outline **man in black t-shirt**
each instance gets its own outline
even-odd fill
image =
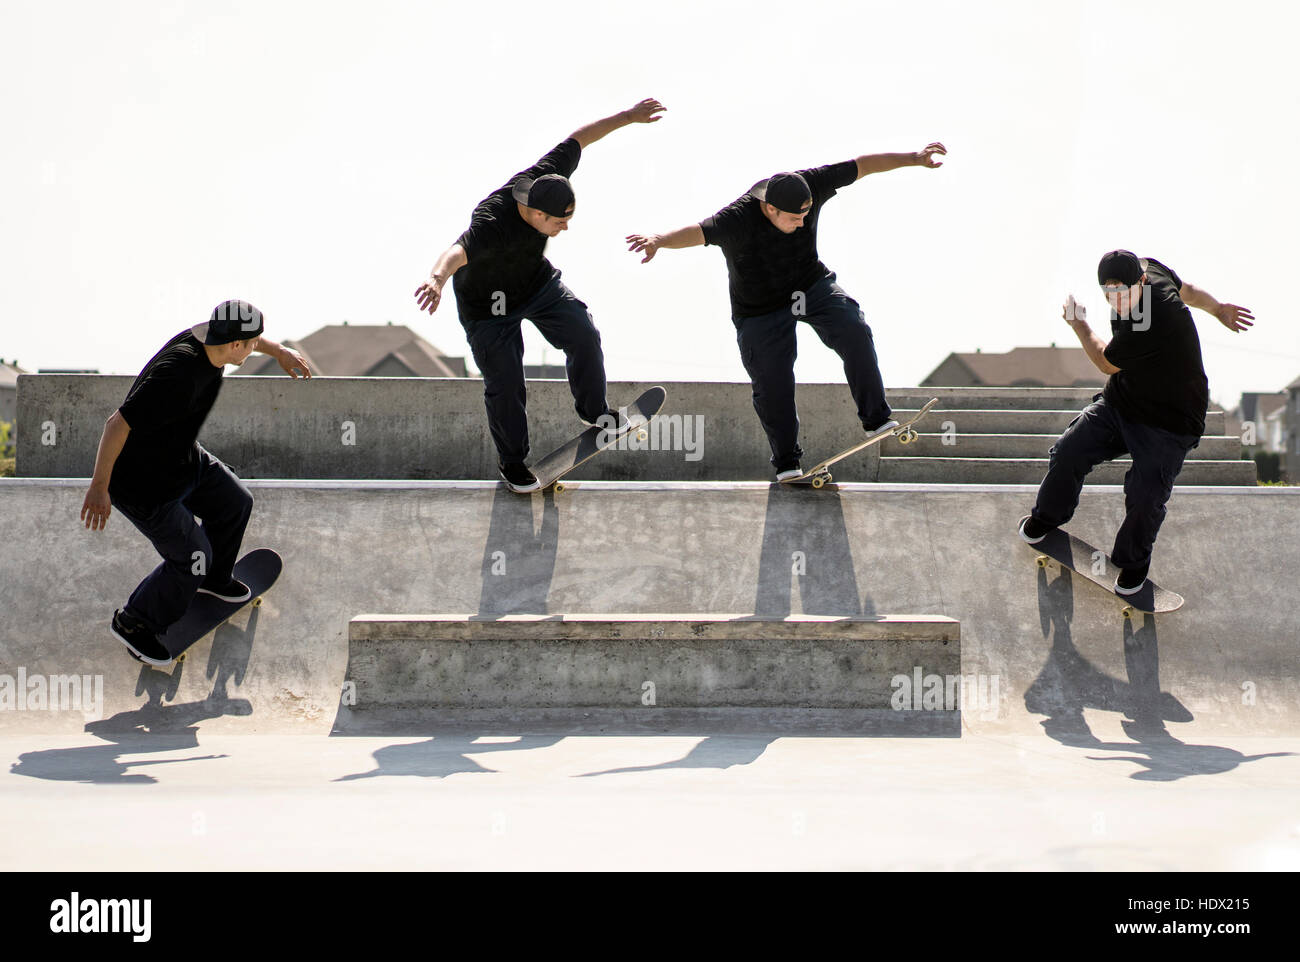
[[[1137,593],[1146,581],[1155,540],[1166,513],[1165,506],[1188,451],[1197,446],[1204,431],[1209,395],[1197,331],[1188,307],[1196,307],[1214,315],[1229,331],[1243,331],[1254,323],[1249,309],[1219,302],[1205,291],[1182,281],[1174,271],[1153,258],[1141,258],[1129,251],[1117,250],[1102,256],[1097,275],[1111,308],[1111,340],[1105,344],[1087,325],[1084,309],[1069,297],[1063,313],[1092,362],[1109,378],[1102,393],[1071,424],[1050,450],[1049,470],[1041,484],[1032,514],[1021,524],[1020,537],[1035,544],[1051,530],[1069,521],[1076,509],[1084,478],[1097,464],[1130,453],[1133,465],[1125,475],[1126,516],[1115,538],[1110,558],[1121,568],[1114,589],[1123,596]]]
[[[577,167],[583,149],[613,131],[630,124],[657,122],[665,108],[654,99],[646,99],[631,108],[580,128],[532,165],[476,205],[468,228],[437,260],[430,276],[414,293],[421,310],[436,311],[447,279],[452,276],[460,322],[483,380],[488,423],[498,454],[500,476],[514,493],[536,491],[539,484],[525,463],[529,448],[521,321],[529,319],[550,344],[565,352],[567,374],[577,413],[585,423],[621,428],[620,415],[607,404],[605,367],[600,337],[585,303],[574,297],[544,254],[547,240],[567,229],[576,204],[569,178]]]
[[[898,426],[886,400],[871,333],[858,304],[835,283],[835,277],[818,258],[816,232],[821,207],[840,189],[867,175],[909,166],[940,167],[936,154],[947,154],[942,144],[934,142],[918,152],[865,155],[846,162],[775,175],[754,185],[745,195],[706,220],[662,235],[628,235],[629,251],[645,253],[644,264],[660,249],[676,249],[709,244],[721,247],[727,266],[732,314],[742,361],[751,380],[754,407],[767,435],[778,482],[802,474],[795,393],[796,321],[804,320],[842,360],[859,421],[870,437]]]
[[[100,440],[92,480],[80,513],[86,528],[102,531],[114,506],[151,541],[164,561],[135,589],[123,609],[115,611],[110,628],[115,637],[150,665],[167,665],[172,659],[157,637],[182,616],[198,590],[229,601],[247,600],[250,590],[231,574],[253,506],[250,492],[228,468],[197,443],[197,437],[220,391],[225,364],[241,365],[254,351],[274,357],[291,377],[312,376],[304,356],[263,336],[263,314],[245,301],[226,301],[214,308],[208,323],[178,333],[149,361],[134,382],[120,408],[109,417]]]

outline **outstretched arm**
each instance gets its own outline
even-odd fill
[[[1186,306],[1203,310],[1211,314],[1230,331],[1239,332],[1247,329],[1253,325],[1254,315],[1249,309],[1233,304],[1219,302],[1205,290],[1185,282],[1179,291],[1180,298]]]
[[[646,252],[641,262],[645,263],[652,259],[659,249],[678,249],[704,245],[705,241],[703,230],[698,222],[662,235],[627,235],[626,240],[630,252]]]
[[[1075,333],[1088,357],[1103,374],[1110,375],[1117,373],[1120,369],[1107,360],[1104,353],[1107,346],[1090,327],[1086,320],[1086,309],[1075,301],[1074,297],[1070,295],[1063,307],[1063,317]]]
[[[870,174],[885,172],[907,166],[922,166],[932,168],[942,166],[942,161],[936,160],[934,154],[946,155],[946,149],[941,143],[935,142],[919,151],[910,153],[887,153],[863,155],[856,158],[858,180]]]
[[[570,136],[584,149],[613,131],[633,123],[652,123],[658,121],[666,108],[653,98],[646,98],[631,108],[576,129]]]
[[[430,278],[417,288],[415,295],[420,310],[433,314],[440,303],[442,289],[446,282],[453,274],[467,263],[467,256],[465,250],[459,243],[455,243],[440,256],[431,272]]]

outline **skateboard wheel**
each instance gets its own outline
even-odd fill
[[[826,478],[819,476],[812,479],[812,485],[815,489],[819,489],[824,486],[826,482]]]
[[[261,606],[263,598],[259,596],[252,600],[252,607],[256,608]]]
[[[1130,606],[1125,606],[1122,610],[1122,614],[1124,618],[1131,620],[1135,615],[1134,609]]]
[[[648,433],[643,429],[637,431],[637,440],[643,443],[647,441],[648,437]]]
[[[1039,555],[1036,559],[1038,567],[1042,568],[1046,567],[1049,560],[1047,556],[1043,555]]]
[[[553,487],[553,491],[556,493],[562,493],[565,489],[565,485],[561,482],[557,482]]]

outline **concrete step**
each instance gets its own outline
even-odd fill
[[[961,680],[960,625],[956,620],[936,615],[864,616],[693,614],[619,614],[511,615],[491,620],[465,614],[359,615],[350,620],[347,679],[355,685],[354,722],[368,715],[401,722],[450,711],[612,710],[650,717],[665,709],[801,709],[913,714],[913,704],[898,709],[902,677],[909,686],[921,666],[915,687],[933,686],[930,676]],[[922,706],[916,692],[915,722],[928,727],[942,711],[954,716],[961,703]]]
[[[954,430],[959,434],[1015,434],[1022,435],[1049,434],[1059,436],[1079,414],[1082,406],[1075,409],[1042,410],[933,408],[919,424],[917,429],[935,433]],[[1205,434],[1212,436],[1224,436],[1225,416],[1222,411],[1207,413]],[[895,408],[893,417],[901,422],[914,415],[919,408],[914,406]]]
[[[1038,484],[1046,475],[1048,459],[1009,459],[888,457],[881,459],[878,482],[894,483]],[[1177,485],[1257,485],[1256,466],[1252,461],[1213,460],[1197,461],[1188,460],[1177,479]],[[1114,461],[1100,464],[1087,477],[1088,484],[1123,484],[1124,473],[1132,466],[1129,461]]]
[[[940,398],[939,406],[949,410],[974,409],[1050,410],[1070,409],[1081,410],[1101,391],[1101,386],[1069,388],[1062,387],[1044,388],[985,387],[930,387],[886,389],[887,398],[892,407],[918,408],[931,398]],[[1211,411],[1221,411],[1217,405],[1211,405]]]
[[[893,437],[880,444],[882,457],[1000,458],[1043,458],[1060,434],[945,434],[921,432],[915,442],[905,445]],[[1207,437],[1202,438],[1200,444],[1189,453],[1188,460],[1236,460],[1241,451],[1240,439],[1234,436],[1224,437]],[[918,426],[925,427],[929,421],[924,421]]]

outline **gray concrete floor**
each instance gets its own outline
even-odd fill
[[[960,739],[810,738],[757,735],[679,736],[492,736],[445,734],[426,737],[210,736],[191,732],[124,738],[116,743],[85,735],[0,738],[0,821],[7,829],[0,870],[545,869],[1300,870],[1300,740],[1229,737],[1210,739],[1130,738],[1111,715],[1088,719],[1097,743],[1073,748],[1045,736],[965,736]]]

